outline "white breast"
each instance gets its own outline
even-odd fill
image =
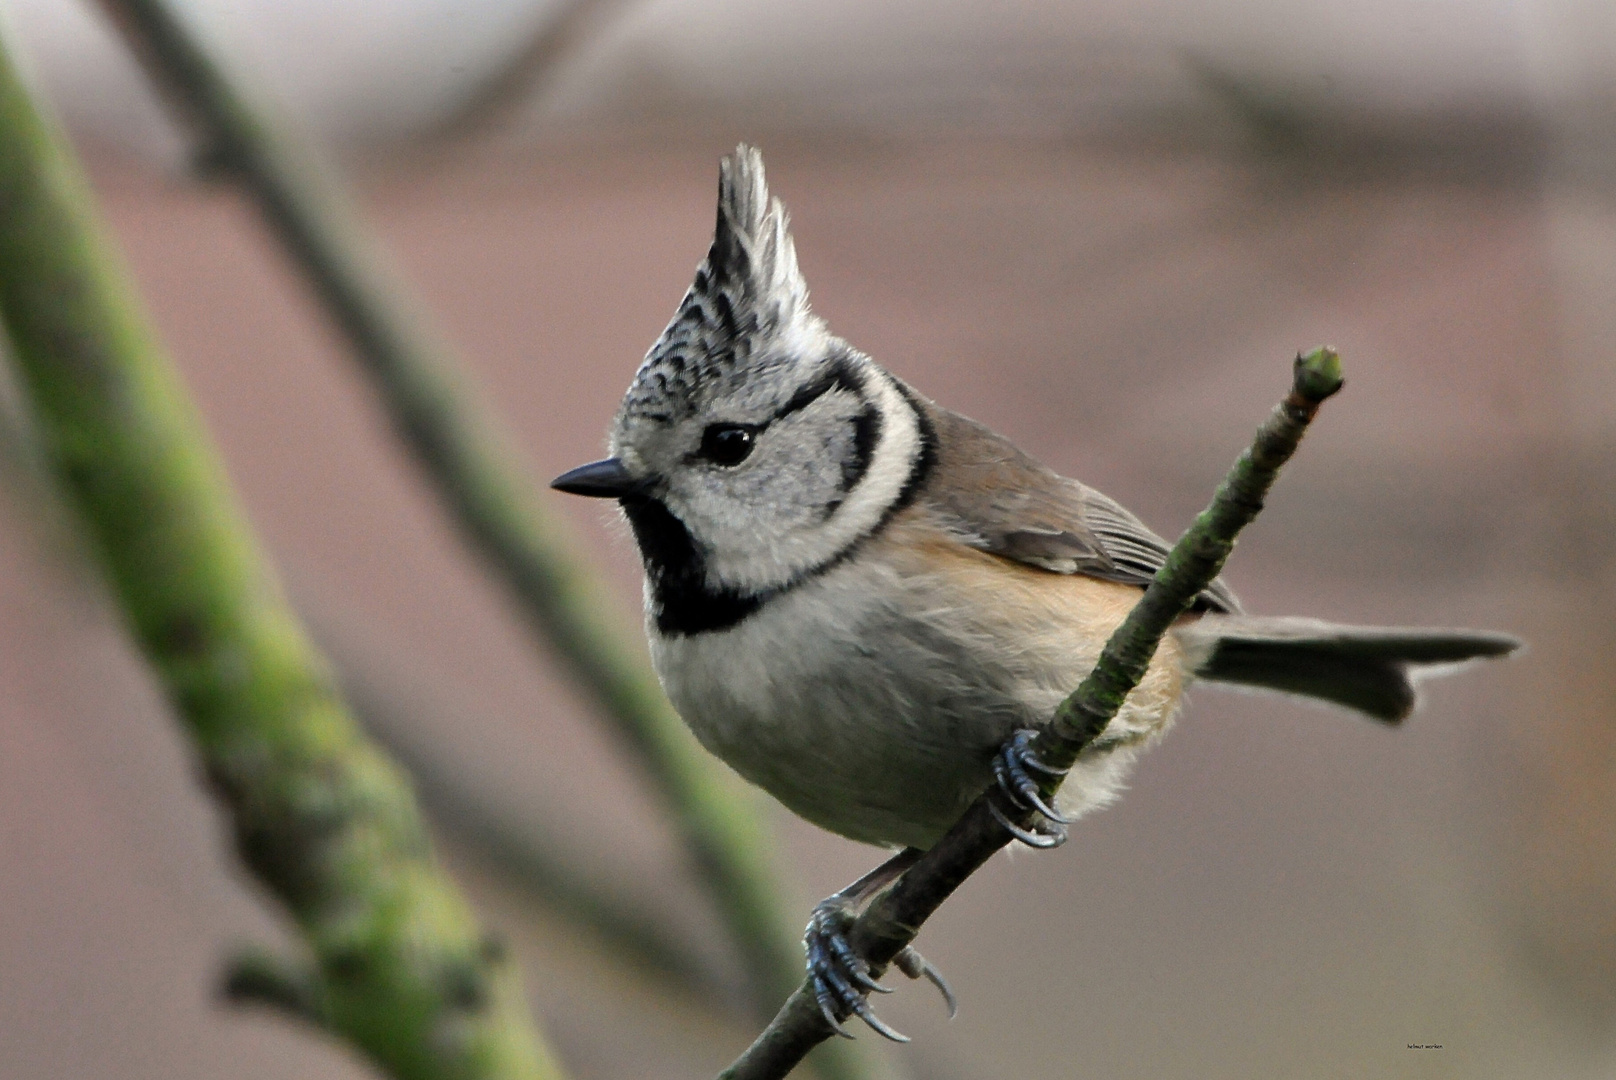
[[[727,631],[664,638],[649,627],[653,660],[671,701],[707,748],[807,819],[849,837],[878,844],[929,847],[988,783],[993,752],[1014,729],[1042,724],[1092,666],[1105,639],[1140,595],[1137,587],[1048,573],[975,551],[939,536],[920,515],[910,513],[836,568],[765,604],[759,611]],[[1163,730],[1177,707],[1183,681],[1177,644],[1168,639],[1141,687],[1061,790],[1060,807],[1075,814],[1102,804],[1115,794],[1138,747]]]

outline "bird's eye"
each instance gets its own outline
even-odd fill
[[[712,424],[704,430],[698,455],[720,466],[731,467],[739,464],[749,456],[755,444],[756,429],[741,424]]]

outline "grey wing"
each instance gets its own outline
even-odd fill
[[[1171,547],[1127,510],[1107,496],[1069,480],[1063,481],[1082,490],[1084,517],[1119,570],[1116,580],[1148,584],[1165,562]],[[1241,609],[1240,603],[1226,582],[1219,578],[1198,596],[1197,607],[1227,613],[1238,613]]]
[[[942,516],[947,527],[972,547],[1057,573],[1078,573],[1129,584],[1148,585],[1165,561],[1171,547],[1122,506],[1105,495],[1059,475],[1018,450],[1009,441],[977,423],[934,406],[930,417],[937,434],[937,464],[924,497]],[[1220,578],[1198,597],[1197,608],[1232,613],[1241,611],[1239,601]]]

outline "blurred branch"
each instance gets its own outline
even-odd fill
[[[211,156],[240,180],[355,350],[404,441],[489,566],[518,599],[522,611],[626,741],[671,809],[697,872],[745,961],[755,1001],[782,999],[797,983],[803,967],[797,927],[788,923],[770,876],[769,853],[757,815],[731,776],[701,750],[672,709],[621,622],[606,615],[613,605],[575,557],[560,527],[539,507],[530,478],[512,464],[517,458],[486,409],[463,384],[447,351],[413,317],[403,289],[386,274],[346,195],[310,148],[293,142],[253,109],[162,0],[101,0],[140,56],[212,147]],[[828,1076],[869,1076],[873,1068],[841,1050],[822,1060]]]
[[[1183,62],[1193,78],[1248,131],[1260,148],[1275,156],[1298,157],[1310,143],[1319,141],[1326,121],[1322,104],[1317,100],[1308,100],[1293,87],[1281,89],[1242,77],[1207,58],[1186,52]]]
[[[494,128],[543,89],[558,67],[632,0],[563,0],[558,10],[543,17],[523,45],[494,70],[486,74],[425,132],[426,142],[447,142],[479,135]]]
[[[1261,510],[1266,492],[1298,444],[1319,405],[1342,386],[1339,359],[1332,350],[1320,348],[1296,359],[1291,393],[1277,406],[1220,486],[1211,504],[1180,539],[1134,609],[1110,638],[1093,670],[1061,704],[1033,744],[1034,757],[1053,770],[1070,768],[1101,733],[1144,674],[1163,635],[1219,573],[1239,533]],[[955,826],[858,917],[848,935],[849,943],[877,977],[917,935],[920,927],[955,890],[1013,837],[995,817],[995,811],[1026,830],[1032,813],[1004,798],[997,787],[991,787],[973,803]],[[749,1049],[722,1076],[722,1080],[776,1080],[788,1074],[810,1048],[835,1034],[806,979]],[[1060,784],[1058,775],[1043,783],[1046,802]]]
[[[1297,82],[1228,67],[1207,56],[1184,50],[1179,57],[1188,74],[1236,126],[1248,154],[1258,162],[1284,169],[1289,179],[1338,183],[1344,179],[1391,175],[1447,176],[1492,184],[1538,183],[1547,165],[1550,143],[1545,124],[1530,101],[1502,99],[1456,104],[1433,110],[1376,109],[1351,94],[1337,92],[1327,78]]]
[[[62,140],[35,110],[0,48],[0,310],[46,460],[81,513],[130,628],[186,725],[220,799],[229,808],[239,853],[262,884],[287,907],[302,933],[308,955],[278,964],[283,999],[400,1078],[546,1078],[560,1075],[535,1033],[513,970],[495,954],[461,895],[436,865],[408,781],[355,726],[265,563],[179,378],[159,349],[102,237],[86,186]]]
[[[460,776],[411,732],[428,728],[428,718],[452,718],[457,688],[412,684],[405,673],[364,657],[320,618],[313,618],[316,634],[336,663],[344,690],[365,728],[412,774],[430,817],[497,871],[501,879],[563,918],[593,934],[601,942],[684,993],[695,993],[710,1001],[736,1001],[738,994],[717,969],[656,913],[636,905],[632,899],[593,881],[595,875],[562,852],[561,846],[532,821],[497,803],[468,778]]]

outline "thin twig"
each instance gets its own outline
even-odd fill
[[[339,696],[324,661],[303,633],[239,508],[216,453],[173,366],[157,344],[105,239],[82,175],[59,133],[38,115],[0,47],[0,311],[43,457],[75,507],[130,629],[183,722],[232,825],[238,851],[259,882],[289,911],[302,935],[303,955],[239,968],[232,990],[286,1008],[347,1040],[399,1080],[547,1080],[561,1074],[535,1033],[512,966],[480,928],[466,901],[436,863],[408,779],[358,728]]]
[[[1322,347],[1296,359],[1291,392],[1260,428],[1249,449],[1238,459],[1207,508],[1180,539],[1137,605],[1109,640],[1092,672],[1061,705],[1033,745],[1037,758],[1052,768],[1070,767],[1106,726],[1145,672],[1162,636],[1219,573],[1240,530],[1261,512],[1264,495],[1299,442],[1319,405],[1342,386],[1339,357]],[[977,799],[949,832],[855,920],[848,941],[878,976],[916,936],[921,926],[951,893],[1013,837],[995,818],[990,799],[1006,817],[1024,828],[1032,815],[991,788]],[[777,1080],[790,1072],[807,1051],[833,1034],[805,980],[752,1045],[721,1076],[722,1080]],[[1046,783],[1044,796],[1052,795],[1058,783]]]
[[[787,920],[772,877],[768,846],[749,795],[698,745],[672,709],[642,657],[625,643],[632,639],[601,586],[576,559],[564,529],[537,504],[533,481],[512,464],[519,459],[487,408],[470,392],[448,350],[420,322],[359,222],[349,197],[311,147],[291,138],[243,95],[164,0],[100,0],[140,60],[210,148],[208,157],[242,184],[355,351],[402,439],[493,573],[505,583],[532,624],[637,758],[672,813],[692,864],[745,962],[755,1001],[778,1001],[795,987],[803,969],[798,927]],[[884,1071],[865,1053],[840,1048],[817,1059],[826,1077],[867,1078]]]

